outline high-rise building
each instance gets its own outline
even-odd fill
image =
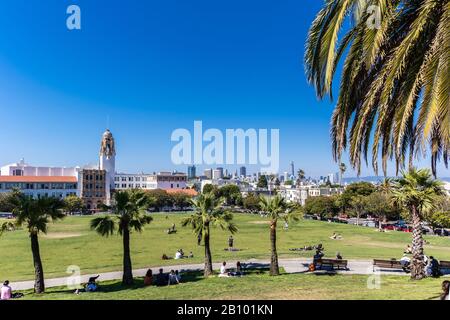
[[[195,165],[193,165],[188,167],[188,179],[194,179],[196,176],[196,169]]]
[[[246,177],[246,168],[247,167],[243,166],[241,167],[240,168],[240,176],[245,177]]]
[[[219,167],[214,170],[213,169],[212,175],[212,179],[222,179],[224,175],[224,171],[223,168]]]
[[[212,179],[213,177],[213,170],[211,169],[205,169],[204,172],[204,176],[208,179]]]
[[[291,161],[290,166],[290,171],[291,177],[295,177],[295,172],[294,163],[295,162]]]

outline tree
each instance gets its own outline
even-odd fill
[[[415,155],[424,153],[424,146],[429,145],[432,171],[436,175],[436,164],[441,158],[447,167],[450,154],[450,109],[448,76],[450,65],[449,61],[450,41],[447,30],[450,23],[450,2],[446,0],[399,0],[395,1],[379,0],[328,0],[320,11],[310,27],[305,54],[305,65],[308,81],[313,84],[319,98],[332,94],[332,82],[341,58],[345,57],[341,78],[339,94],[331,122],[332,148],[334,160],[339,161],[344,150],[348,147],[351,165],[360,173],[361,162],[367,159],[372,136],[372,167],[378,172],[378,161],[381,148],[382,168],[386,176],[388,159],[395,158],[397,170],[403,167],[409,156],[410,168]],[[353,15],[353,22],[349,28],[345,20]],[[344,28],[348,31],[338,42],[338,37]],[[378,8],[374,13],[373,4]]]
[[[450,211],[433,211],[426,215],[425,219],[430,223],[433,228],[450,228]]]
[[[212,263],[212,256],[210,246],[210,228],[219,226],[222,230],[226,230],[234,234],[238,230],[235,224],[232,222],[233,216],[230,212],[223,210],[221,206],[223,199],[215,197],[213,193],[203,193],[198,196],[197,199],[192,200],[192,204],[195,208],[195,212],[182,220],[182,226],[191,226],[196,237],[202,237],[203,239],[205,250],[205,261],[204,276],[207,277],[213,274]]]
[[[310,197],[306,199],[304,207],[304,213],[311,215],[319,215],[320,219],[330,218],[334,216],[339,212],[339,208],[336,202],[336,198],[332,196],[319,196],[317,197]]]
[[[219,189],[216,185],[210,184],[205,184],[204,188],[203,186],[203,191],[202,191],[204,194],[211,193],[216,197],[219,197]]]
[[[340,163],[339,167],[340,177],[340,184],[342,187],[343,183],[343,178],[344,174],[347,169],[346,165],[344,164],[346,163]]]
[[[169,196],[169,195],[165,190],[159,189],[154,189],[156,190],[152,190],[146,191],[145,195],[147,199],[146,201],[149,207],[154,207],[157,211],[161,211],[162,207],[169,206],[173,205],[173,198]]]
[[[253,193],[249,193],[243,200],[243,204],[244,208],[253,212],[258,211],[260,207],[259,208],[260,197]]]
[[[81,212],[84,206],[82,199],[74,195],[69,195],[71,196],[67,196],[63,201],[64,201],[64,210],[70,214],[71,215],[76,212]]]
[[[366,197],[365,197],[361,195],[357,195],[353,197],[350,203],[356,214],[356,219],[357,217],[356,224],[357,225],[359,225],[359,221],[361,216],[365,213],[366,205]]]
[[[142,190],[136,190],[117,191],[114,195],[114,203],[110,208],[112,215],[108,215],[96,218],[91,221],[91,228],[101,235],[107,237],[113,234],[117,231],[122,237],[123,243],[123,272],[122,285],[128,285],[133,284],[132,264],[130,250],[130,234],[133,230],[138,232],[142,232],[144,226],[154,220],[146,213],[147,205],[147,199],[146,195]]]
[[[260,175],[260,176],[257,183],[257,187],[263,189],[267,189],[268,187],[268,185],[267,176],[263,175]]]
[[[304,170],[300,169],[299,169],[297,173],[298,178],[297,181],[297,185],[298,187],[305,178],[305,174]]]
[[[242,198],[240,190],[238,186],[237,185],[229,184],[231,185],[226,185],[222,187],[218,190],[218,196],[224,198],[227,205],[238,205],[242,203]]]
[[[396,206],[392,202],[391,195],[384,193],[380,191],[377,191],[365,197],[365,207],[366,213],[371,215],[377,217],[379,221],[379,227],[381,230],[381,221],[385,221],[388,219],[398,219],[400,216],[400,212]]]
[[[17,226],[25,226],[29,234],[31,242],[31,248],[35,273],[35,279],[34,292],[38,294],[44,293],[45,289],[44,275],[44,271],[40,254],[39,239],[39,233],[43,233],[46,234],[48,229],[48,223],[58,220],[63,219],[65,216],[62,211],[64,205],[63,201],[57,198],[50,197],[46,197],[35,199],[21,193],[15,193],[10,199],[12,208],[12,212]]]
[[[183,192],[176,192],[169,196],[172,198],[174,205],[178,207],[182,210],[190,204],[190,196]]]
[[[412,248],[413,254],[411,272],[411,279],[421,279],[425,277],[424,262],[422,231],[422,222],[425,214],[433,209],[435,197],[444,193],[443,192],[440,181],[432,179],[430,171],[426,169],[419,170],[412,168],[407,172],[402,172],[402,177],[396,180],[393,189],[393,200],[408,212],[412,220],[413,228]]]
[[[292,207],[280,196],[276,196],[274,197],[261,197],[260,204],[261,210],[266,214],[267,214],[270,220],[270,233],[271,251],[271,255],[270,276],[279,275],[279,267],[278,262],[277,247],[276,243],[277,239],[276,233],[277,223],[280,218],[286,222],[294,220],[294,221],[298,220],[298,215],[292,211]]]

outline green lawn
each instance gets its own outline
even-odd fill
[[[44,295],[35,295],[27,291],[23,299],[80,300],[86,299],[91,300],[103,299],[112,300],[156,300],[160,299],[183,300],[197,299],[206,300],[210,299],[225,300],[241,299],[246,300],[260,299],[265,300],[298,299],[306,300],[311,299],[339,300],[344,299],[362,300],[366,299],[373,300],[395,300],[412,299],[416,300],[435,299],[439,296],[442,279],[426,279],[419,281],[413,281],[403,276],[382,276],[380,289],[369,289],[367,285],[368,276],[356,275],[333,275],[295,274],[285,274],[275,277],[271,277],[266,274],[259,274],[249,275],[239,278],[221,278],[215,277],[204,279],[198,274],[184,275],[184,284],[167,287],[143,287],[142,278],[136,279],[136,283],[133,287],[125,288],[121,286],[120,281],[101,282],[100,292],[74,294],[72,290],[64,288],[49,288]]]
[[[410,241],[411,234],[399,232],[380,233],[370,228],[307,220],[302,220],[285,231],[280,226],[278,236],[279,258],[311,257],[312,253],[302,253],[290,252],[288,248],[324,243],[326,256],[334,256],[337,250],[347,259],[357,258],[364,259],[401,257],[404,248]],[[69,217],[62,221],[51,225],[48,234],[40,236],[41,252],[46,278],[66,276],[66,268],[71,265],[78,265],[81,269],[82,274],[122,270],[122,244],[119,235],[104,239],[89,229],[89,223],[92,217]],[[133,233],[131,241],[133,268],[142,268],[180,263],[201,263],[203,259],[203,246],[197,246],[196,239],[189,228],[182,228],[180,224],[184,214],[160,214],[155,214],[153,222],[141,234]],[[244,261],[250,258],[268,259],[270,255],[269,232],[265,219],[257,215],[235,214],[235,221],[240,230],[234,237],[236,247],[243,250],[238,252],[225,251],[229,234],[218,229],[212,230],[212,253],[215,262],[238,259]],[[30,280],[34,278],[29,238],[25,230],[4,233],[0,240],[0,279],[7,279],[11,281]],[[450,240],[445,237],[425,237],[431,243],[425,247],[426,254],[433,255],[442,260],[450,260]],[[163,252],[172,257],[178,248],[182,248],[186,253],[193,251],[195,258],[188,260],[160,260]],[[164,232],[172,223],[176,224],[178,230],[176,234],[169,235]],[[344,240],[329,240],[333,231],[343,235]]]

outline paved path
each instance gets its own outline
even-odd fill
[[[345,274],[353,274],[366,275],[373,274],[372,261],[364,260],[348,260],[348,266],[349,270],[336,270],[336,273]],[[301,273],[308,272],[308,266],[311,262],[311,259],[279,259],[279,265],[288,273]],[[189,271],[202,270],[204,265],[202,264],[183,264],[179,265],[156,267],[151,268],[154,274],[158,272],[159,268],[163,268],[166,272],[171,269],[183,271]],[[67,286],[69,277],[61,277],[63,278],[46,279],[45,282],[46,288],[50,287]],[[100,273],[99,281],[116,280],[122,278],[122,271],[112,272]],[[11,283],[12,288],[15,290],[23,290],[32,289],[34,286],[34,281],[23,281]],[[245,264],[257,266],[269,265],[271,261],[265,260],[252,259],[245,261]],[[383,270],[379,272],[383,275],[408,275],[400,270],[395,270],[387,271]],[[143,277],[148,269],[136,269],[132,271],[135,277]],[[81,283],[86,283],[90,277],[98,275],[98,274],[81,275]],[[221,263],[214,263],[212,267],[216,270],[220,269]],[[236,265],[236,261],[228,261],[228,266],[232,267]]]

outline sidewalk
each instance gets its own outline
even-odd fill
[[[340,274],[345,274],[366,275],[373,274],[372,261],[364,260],[348,260],[348,270],[334,270]],[[287,273],[301,273],[308,272],[308,266],[311,262],[311,259],[279,259],[279,266],[284,269]],[[161,267],[166,272],[171,269],[183,271],[190,271],[203,270],[204,264],[182,264],[178,265],[157,267],[150,268],[155,275]],[[61,278],[45,279],[45,285],[47,288],[51,287],[66,286],[68,282],[69,277],[63,277]],[[26,290],[34,288],[34,280],[15,282],[10,283],[14,290]],[[99,273],[100,275],[99,281],[117,280],[122,278],[122,271],[115,271],[113,272]],[[400,270],[393,270],[389,271],[381,270],[379,274],[386,275],[409,275]],[[250,259],[244,263],[248,264],[258,264],[269,265],[271,261],[267,260]],[[138,277],[143,277],[148,269],[137,269],[133,270],[133,276]],[[90,277],[99,275],[97,274],[89,274],[87,275],[81,275],[81,283],[86,283]],[[214,270],[220,269],[221,263],[213,263]],[[228,266],[234,266],[237,261],[227,261]]]

